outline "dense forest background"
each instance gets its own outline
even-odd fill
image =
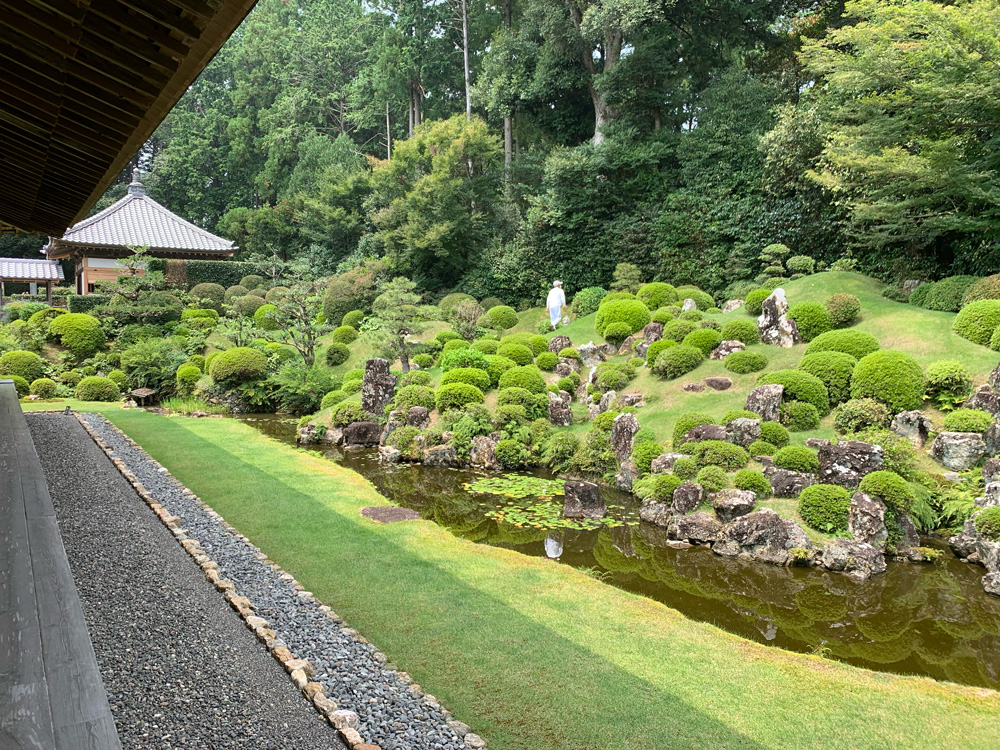
[[[554,277],[564,278],[568,291],[609,282],[617,262],[635,263],[649,279],[696,284],[714,293],[761,272],[760,249],[777,241],[823,262],[852,257],[860,270],[888,279],[996,272],[1000,255],[1000,9],[990,0],[944,3],[904,0],[754,0],[374,0],[262,0],[137,157],[154,197],[182,216],[238,242],[245,257],[260,252],[307,260],[318,274],[334,274],[377,258],[430,293],[457,290],[517,303],[538,300]],[[127,171],[100,204],[105,205],[123,195]]]

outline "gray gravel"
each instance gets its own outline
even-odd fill
[[[116,470],[72,416],[29,414],[27,418],[56,509],[58,521],[123,748],[189,749],[345,748],[333,728],[306,702],[280,666],[201,573],[199,568]]]
[[[238,594],[245,596],[297,658],[309,659],[317,669],[313,679],[323,684],[326,692],[341,708],[357,712],[360,722],[359,732],[366,742],[376,744],[385,750],[459,750],[466,747],[463,739],[446,723],[450,717],[435,701],[415,695],[393,670],[384,668],[373,645],[361,642],[344,625],[331,619],[314,599],[299,597],[293,585],[256,556],[261,551],[236,538],[199,506],[172,477],[163,473],[144,453],[131,448],[100,415],[84,415],[91,427],[108,443],[153,496],[172,514],[181,518],[181,525],[220,566],[220,574],[234,582]]]

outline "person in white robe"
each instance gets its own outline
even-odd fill
[[[550,318],[550,330],[555,330],[557,325],[561,319],[561,310],[566,304],[566,298],[563,290],[561,281],[556,280],[548,293],[546,305]]]

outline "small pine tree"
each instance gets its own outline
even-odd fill
[[[421,296],[415,292],[416,284],[403,277],[397,277],[382,286],[379,296],[373,301],[372,314],[366,321],[366,325],[371,327],[362,334],[377,348],[392,359],[399,357],[404,374],[410,370],[410,350],[412,343],[407,341],[408,337],[418,335],[426,329],[426,323],[435,319],[439,308],[427,305],[421,305]]]
[[[632,293],[636,293],[643,282],[643,276],[641,270],[633,264],[627,263],[619,263],[616,267],[613,276],[613,280],[609,287],[613,290]]]

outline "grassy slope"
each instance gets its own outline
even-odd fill
[[[336,465],[267,440],[248,427],[228,420],[171,419],[110,407],[105,412],[182,480],[355,626],[499,749],[723,747],[935,748],[958,739],[972,746],[990,746],[1000,728],[1000,696],[914,678],[898,678],[750,643],[705,624],[691,622],[660,604],[614,589],[566,566],[460,540],[428,521],[379,527],[359,517],[358,507],[385,502],[361,477]]]

